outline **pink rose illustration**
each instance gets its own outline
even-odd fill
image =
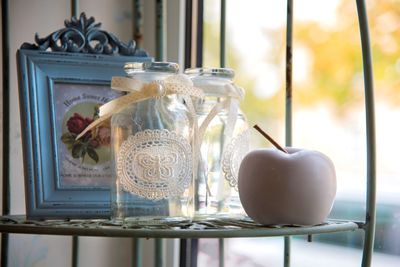
[[[81,133],[92,121],[93,123],[93,119],[89,118],[83,118],[80,114],[76,113],[74,113],[72,117],[71,116],[67,122],[67,125],[68,131],[72,133],[77,134]]]
[[[79,134],[90,124],[94,121],[95,114],[92,119],[88,117],[84,117],[78,113],[74,113],[67,121],[66,124],[68,131],[62,134],[61,139],[62,142],[67,145],[68,148],[71,152],[72,158],[80,158],[83,162],[87,154],[95,163],[99,162],[99,157],[97,149],[108,141],[108,146],[110,141],[110,132],[107,133],[106,129],[101,130],[99,135],[93,136],[92,131],[87,132],[83,137],[77,140],[76,137]]]

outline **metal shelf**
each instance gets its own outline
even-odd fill
[[[24,215],[0,216],[0,232],[28,234],[61,235],[86,236],[123,237],[146,238],[226,238],[249,237],[261,237],[305,235],[350,231],[364,228],[364,224],[359,222],[330,220],[322,224],[313,226],[297,226],[293,225],[281,226],[264,226],[256,223],[249,218],[241,219],[211,219],[199,221],[173,222],[167,222],[159,223],[152,221],[148,224],[124,223],[115,223],[109,220],[102,219],[82,220],[49,220],[43,221],[31,220],[27,220]]]
[[[352,231],[359,229],[364,230],[362,267],[371,266],[371,260],[374,244],[376,213],[376,156],[374,106],[374,96],[371,49],[369,36],[367,12],[364,0],[356,0],[362,49],[365,97],[366,123],[367,188],[365,222],[339,221],[330,220],[320,225],[303,227],[297,226],[264,226],[256,224],[250,220],[236,220],[232,219],[200,221],[154,225],[115,224],[108,220],[76,220],[64,221],[60,220],[42,221],[27,220],[25,216],[10,215],[0,217],[0,233],[36,234],[59,235],[73,235],[72,256],[72,266],[78,266],[78,236],[132,237],[139,238],[216,238],[251,237],[285,236],[284,259],[284,266],[290,266],[290,244],[288,236],[293,235],[305,235]],[[286,83],[286,145],[290,146],[292,142],[292,79],[293,0],[288,0],[287,8]],[[4,0],[1,6],[2,13],[3,97],[3,114],[9,114],[10,75],[9,6],[8,1]],[[3,125],[3,214],[8,214],[10,210],[10,134],[10,117],[4,116]],[[192,22],[188,23],[194,17],[188,12],[186,24],[186,30],[185,54],[192,55],[192,47],[196,47],[201,60],[201,44],[202,38],[196,37],[197,43],[192,46]],[[225,0],[221,0],[221,52],[221,66],[225,66]],[[2,234],[1,241],[1,266],[7,266],[8,256],[8,234]],[[161,14],[158,18],[156,33],[160,36],[157,48],[162,50],[165,35],[162,35],[162,18]],[[141,25],[142,16],[139,1],[135,1],[137,8],[136,25]],[[77,17],[77,1],[71,0],[72,13]],[[161,266],[161,256],[156,254],[156,266]],[[163,10],[163,1],[157,1],[159,10]],[[187,10],[192,10],[192,1],[187,1]],[[136,34],[141,37],[140,27],[138,27]],[[186,58],[186,63],[191,61],[190,55]],[[162,54],[158,53],[158,57],[162,58]],[[223,257],[219,265],[223,265]],[[197,26],[202,25],[201,19]]]

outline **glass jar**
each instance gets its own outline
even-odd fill
[[[195,216],[200,218],[207,217],[241,216],[245,214],[240,201],[237,188],[237,179],[240,162],[249,149],[249,135],[247,122],[245,117],[239,108],[239,104],[244,95],[243,89],[234,85],[233,81],[234,73],[233,69],[221,68],[197,68],[195,69],[187,69],[185,72],[192,80],[195,86],[203,90],[205,98],[196,102],[196,111],[201,130],[200,133],[202,141],[201,147],[200,158],[198,165],[197,177],[195,181]]]
[[[184,220],[192,218],[193,214],[193,152],[192,143],[194,118],[178,94],[166,93],[130,104],[122,110],[112,115],[111,122],[111,139],[112,147],[111,151],[114,164],[114,175],[111,190],[111,216],[113,220],[136,222],[155,220],[161,222],[165,220]],[[177,73],[179,69],[178,63],[154,62],[138,63],[134,62],[125,64],[125,70],[130,81],[143,85],[144,90],[152,85],[157,85],[157,90],[165,90],[161,81],[166,81]]]

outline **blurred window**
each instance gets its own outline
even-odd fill
[[[361,47],[355,1],[335,0],[324,1],[312,0],[294,1],[293,96],[293,146],[318,150],[328,155],[335,163],[338,181],[337,197],[330,217],[364,221],[365,211],[366,178],[365,123]],[[400,174],[397,153],[399,148],[400,124],[400,3],[395,0],[369,0],[367,4],[373,53],[376,111],[378,199],[374,266],[400,266]],[[246,97],[241,106],[251,124],[259,124],[284,144],[284,114],[286,1],[258,0],[227,1],[227,66],[236,70],[235,82],[246,89]],[[297,237],[293,243],[292,258],[300,260],[292,266],[316,266],[329,256],[330,263],[324,263],[324,266],[357,266],[361,260],[362,231],[355,232],[316,236],[313,243],[307,243],[303,237]],[[243,266],[274,266],[283,260],[283,240],[274,238],[257,239],[232,239],[227,241],[227,256],[232,264]],[[205,0],[205,15],[204,66],[219,66],[219,1]],[[202,240],[199,261],[213,260],[203,252],[218,244],[214,240]],[[254,131],[252,137],[253,147],[271,146]],[[341,252],[342,257],[332,257],[337,252]],[[310,260],[302,261],[308,255]]]

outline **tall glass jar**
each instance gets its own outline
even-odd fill
[[[205,95],[204,99],[198,101],[196,105],[196,111],[201,129],[203,128],[201,149],[196,181],[195,182],[195,216],[200,218],[205,217],[243,216],[244,212],[239,197],[237,187],[237,178],[240,162],[249,149],[249,135],[247,122],[245,117],[239,108],[239,104],[244,95],[244,90],[233,83],[234,73],[233,69],[221,68],[197,68],[195,69],[188,69],[184,72],[190,76],[195,86],[203,90]]]
[[[190,219],[193,215],[193,151],[192,144],[194,117],[189,112],[187,107],[177,94],[161,94],[155,97],[148,97],[144,100],[129,104],[126,108],[114,114],[111,119],[111,130],[112,156],[114,164],[114,176],[111,195],[111,214],[113,220],[137,222],[153,220],[157,221]],[[136,83],[143,84],[146,91],[146,85],[157,85],[156,89],[161,91],[165,90],[161,81],[166,81],[178,72],[179,68],[178,64],[165,62],[148,62],[144,63],[126,63],[125,68],[128,77]]]

